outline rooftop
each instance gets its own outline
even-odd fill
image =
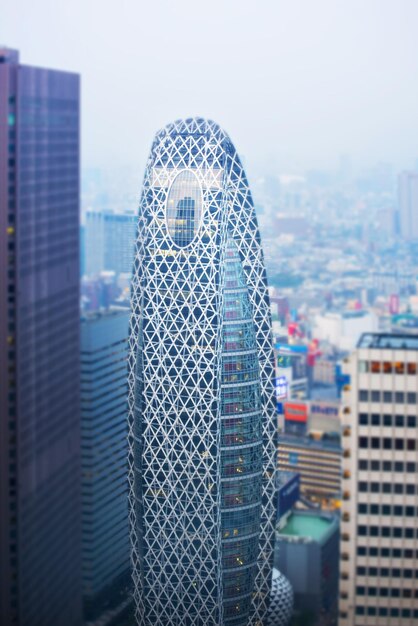
[[[412,350],[418,350],[418,336],[415,336],[408,334],[369,333],[364,333],[360,338],[357,346],[358,348],[379,349],[389,349]]]
[[[286,535],[290,537],[296,537],[310,539],[321,543],[327,536],[329,531],[335,523],[335,519],[325,516],[321,513],[303,512],[294,511],[289,517],[285,526],[280,531],[280,535]]]

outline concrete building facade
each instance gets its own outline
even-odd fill
[[[341,531],[341,576],[339,614],[339,626],[411,626],[417,623],[418,617],[418,452],[418,337],[399,334],[365,334],[344,365],[345,372],[351,379],[343,394],[342,416],[343,422],[343,493]]]

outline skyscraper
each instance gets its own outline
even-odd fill
[[[107,617],[107,624],[115,623],[111,616],[118,620],[131,604],[131,581],[128,513],[127,450],[127,366],[129,309],[111,309],[103,312],[90,314],[82,318],[81,329],[81,413],[82,435],[82,557],[84,610],[86,619],[92,622]]]
[[[0,48],[0,442],[0,621],[3,626],[78,626],[81,617],[80,552],[80,477],[79,370],[79,75],[19,64],[18,52]]]
[[[399,221],[400,233],[403,238],[408,240],[413,239],[418,239],[418,171],[403,171],[398,178],[398,195]]]
[[[125,212],[97,211],[87,211],[86,218],[85,234],[86,238],[86,274],[95,274],[104,271],[113,271],[117,274],[124,273],[131,273],[137,217],[134,213]]]
[[[339,626],[387,625],[408,626],[418,623],[418,554],[417,550],[418,528],[417,516],[418,494],[418,403],[418,337],[404,335],[376,334],[363,335],[344,368],[351,381],[344,390],[342,415],[344,429],[343,480],[343,498],[341,524],[341,569],[339,619]]]
[[[129,375],[131,520],[135,597],[138,623],[142,626],[220,626],[266,625],[272,574],[275,510],[276,427],[273,352],[267,283],[257,222],[246,177],[232,142],[218,125],[200,118],[174,122],[156,135],[147,165],[140,207],[133,277]]]
[[[132,269],[132,262],[134,246],[137,217],[135,213],[121,212],[103,212],[104,236],[104,269],[113,271],[117,274],[124,273],[131,273]]]

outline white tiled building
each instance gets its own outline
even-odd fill
[[[343,428],[343,491],[340,554],[340,583],[339,626],[412,626],[418,624],[418,406],[418,338],[405,335],[363,334],[357,348],[343,366],[350,379],[343,392],[342,412]]]

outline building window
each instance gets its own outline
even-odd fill
[[[379,426],[380,424],[380,415],[378,414],[372,414],[371,417],[371,425],[374,426]]]
[[[368,395],[368,390],[359,390],[359,401],[364,402],[368,401],[369,393]]]
[[[368,425],[368,414],[364,413],[360,413],[359,416],[359,424],[362,425]]]
[[[384,391],[383,394],[383,402],[387,403],[391,403],[392,401],[392,392],[388,391]]]
[[[386,427],[391,427],[392,425],[392,416],[388,414],[384,414],[383,417],[383,425]]]

